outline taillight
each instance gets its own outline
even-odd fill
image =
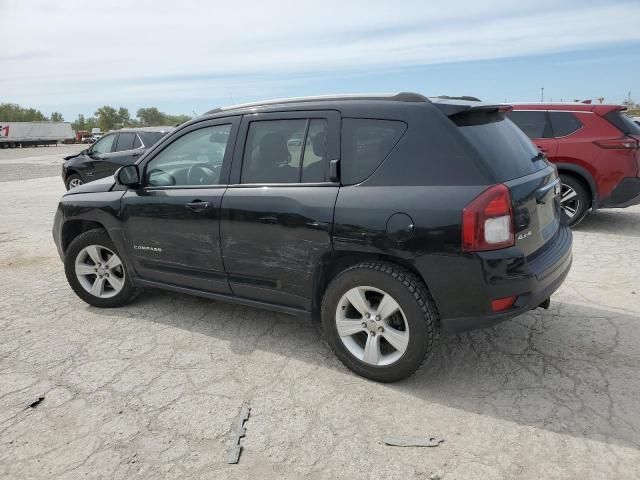
[[[493,250],[513,246],[515,243],[513,227],[513,220],[509,190],[504,184],[497,184],[484,191],[467,205],[464,209],[462,226],[463,238],[463,250],[467,252]]]
[[[609,149],[629,149],[633,150],[638,148],[638,142],[634,139],[627,136],[615,139],[596,140],[593,143],[602,148]]]

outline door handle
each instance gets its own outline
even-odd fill
[[[210,202],[202,201],[195,201],[186,204],[186,207],[191,210],[195,212],[199,212],[204,210],[210,207],[211,203]]]
[[[139,152],[135,152],[131,154],[131,157],[137,157],[141,155],[141,153]]]

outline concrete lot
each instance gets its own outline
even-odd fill
[[[535,311],[492,329],[444,338],[429,363],[410,379],[393,385],[377,384],[353,375],[336,360],[313,327],[288,316],[158,291],[145,291],[129,308],[100,311],[81,302],[69,289],[50,234],[56,203],[64,190],[58,166],[65,148],[56,148],[0,151],[0,382],[0,478],[303,478],[314,479],[347,478],[539,479],[640,478],[640,208],[602,211],[588,217],[575,233],[573,270],[547,311]],[[253,406],[239,465],[226,465],[230,429],[243,399]],[[402,448],[385,446],[381,441],[386,434],[440,435],[447,441],[436,448]],[[35,409],[25,409],[25,402],[42,393],[46,397]]]

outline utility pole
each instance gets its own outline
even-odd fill
[[[541,87],[541,102],[545,101],[544,100],[544,87]]]

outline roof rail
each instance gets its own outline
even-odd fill
[[[471,101],[475,101],[479,102],[481,101],[479,98],[471,96],[455,96],[441,95],[434,98],[443,99],[458,100]]]
[[[401,92],[394,94],[342,94],[318,96],[298,97],[286,98],[247,103],[216,108],[205,113],[205,115],[217,113],[244,108],[267,106],[284,104],[326,101],[353,100],[379,100],[409,102],[431,102],[428,98],[420,94],[411,92]]]

